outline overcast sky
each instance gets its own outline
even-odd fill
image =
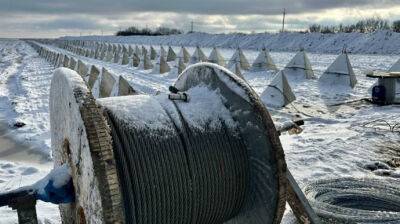
[[[112,34],[121,29],[134,25],[141,27],[155,28],[162,25],[181,29],[187,32],[190,28],[190,22],[194,21],[194,30],[216,33],[229,32],[262,32],[266,31],[273,32],[281,28],[283,7],[287,10],[286,28],[290,30],[297,30],[306,29],[312,23],[330,24],[351,23],[360,19],[376,16],[392,21],[400,18],[400,0],[265,0],[140,0],[0,0],[0,37],[54,37],[68,35],[107,35]]]

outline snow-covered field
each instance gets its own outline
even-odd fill
[[[306,122],[300,135],[285,134],[281,136],[289,168],[301,186],[305,186],[307,182],[321,178],[344,176],[370,176],[374,174],[364,169],[363,165],[375,160],[386,161],[399,156],[396,150],[400,135],[387,130],[387,126],[373,127],[367,123],[374,120],[383,119],[392,124],[400,122],[398,106],[388,106],[380,107],[361,102],[339,106],[328,106],[334,103],[369,97],[369,88],[376,80],[366,78],[364,72],[368,70],[387,70],[399,58],[395,56],[375,55],[350,55],[350,59],[359,82],[354,90],[339,94],[335,93],[336,89],[320,89],[317,80],[295,81],[290,82],[297,99],[293,104],[284,109],[269,109],[276,123],[285,121],[301,111]],[[32,48],[22,41],[10,40],[0,40],[0,116],[2,124],[0,143],[0,191],[4,191],[34,182],[51,170],[49,123],[48,98],[51,77],[53,69],[44,59],[39,58]],[[145,71],[130,67],[78,56],[53,46],[47,46],[55,50],[64,52],[91,64],[99,65],[118,75],[122,75],[138,90],[152,95],[158,91],[166,92],[177,76],[176,67],[166,74],[153,74],[150,70]],[[263,72],[244,72],[243,76],[259,95],[265,89],[272,74]],[[318,78],[338,55],[316,53],[307,54]],[[38,203],[38,217],[46,223],[60,223],[56,206]],[[271,54],[279,69],[283,68],[294,55],[294,53],[280,52],[272,52]],[[1,208],[0,213],[0,223],[16,223],[16,213],[9,209]],[[258,51],[244,50],[246,56],[251,63],[257,57]],[[228,60],[233,53],[233,49],[221,49],[222,55]],[[27,125],[17,129],[9,127],[16,121],[22,121]],[[290,213],[284,217],[284,223],[291,223],[294,219]],[[211,48],[203,48],[205,55],[209,55]],[[189,52],[193,54],[194,48],[188,47]],[[139,42],[147,42],[147,37]],[[179,47],[173,47],[178,53]],[[4,147],[6,141],[10,147]],[[193,41],[192,46],[197,44]]]

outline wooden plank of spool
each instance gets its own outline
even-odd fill
[[[75,203],[60,205],[60,210],[63,223],[124,223],[120,191],[117,179],[117,173],[113,153],[111,139],[108,126],[94,99],[81,76],[74,71],[64,68],[60,68],[55,70],[51,85],[50,96],[51,135],[53,154],[55,166],[59,166],[67,162],[70,167],[75,191]]]

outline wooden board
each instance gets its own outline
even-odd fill
[[[121,207],[121,197],[110,136],[108,127],[104,118],[96,104],[94,99],[81,76],[74,71],[66,68],[60,68],[56,70],[51,83],[50,104],[51,130],[52,147],[55,167],[66,163],[71,167],[73,181],[75,192],[75,203],[71,204],[60,205],[61,216],[64,223],[123,223],[123,215]]]

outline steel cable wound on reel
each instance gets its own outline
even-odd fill
[[[286,182],[285,177],[286,165],[276,130],[268,112],[252,89],[242,80],[222,67],[206,63],[202,63],[187,68],[179,77],[174,86],[178,90],[177,94],[189,96],[190,100],[170,100],[168,94],[160,94],[156,96],[140,95],[94,99],[80,77],[73,74],[64,75],[60,73],[53,78],[51,99],[52,117],[52,135],[56,164],[68,163],[71,167],[76,194],[76,203],[72,206],[61,206],[63,219],[72,214],[74,221],[84,219],[88,223],[108,223],[112,222],[137,223],[280,223],[285,207]],[[65,148],[56,146],[65,141],[69,141],[68,156]]]

